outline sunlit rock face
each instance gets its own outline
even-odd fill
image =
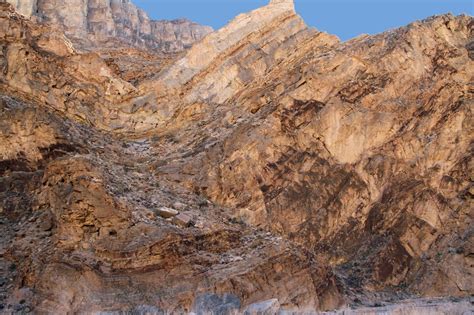
[[[134,36],[135,31],[157,33],[167,47],[176,47],[178,37],[174,30],[187,27],[185,21],[153,22],[127,1],[67,2],[79,9],[64,26],[60,20],[71,12],[58,2],[49,18],[58,22],[43,24],[40,18],[26,18],[29,8],[0,3],[0,223],[2,230],[0,245],[0,313],[154,313],[236,314],[315,313],[325,310],[347,314],[463,314],[472,310],[474,235],[473,212],[473,105],[472,76],[474,72],[472,16],[440,15],[374,36],[362,36],[341,44],[337,37],[307,27],[294,11],[293,2],[273,0],[269,5],[239,16],[221,29],[204,37],[183,53],[172,54],[140,49],[116,38]],[[183,46],[190,46],[194,37],[182,35]],[[47,8],[47,3],[38,1],[37,8]],[[87,18],[76,13],[87,9]]]
[[[17,10],[19,13],[25,16],[30,16],[34,15],[37,9],[37,0],[7,0],[7,2],[11,3]]]
[[[96,44],[101,44],[109,38],[115,38],[134,46],[156,49],[166,52],[177,52],[187,49],[191,44],[212,32],[212,28],[200,25],[187,20],[165,21],[154,21],[149,18],[146,12],[138,8],[131,1],[112,0],[6,0],[16,8],[19,13],[27,17],[33,17],[60,27],[63,32],[72,37],[87,38]]]

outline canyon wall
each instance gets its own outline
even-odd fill
[[[474,239],[474,164],[473,95],[474,51],[473,17],[446,14],[425,19],[395,30],[342,42],[335,36],[308,27],[296,13],[292,0],[273,0],[266,6],[238,16],[225,27],[208,35],[181,54],[161,54],[130,47],[117,52],[111,37],[91,51],[79,51],[59,27],[19,15],[9,4],[0,2],[0,225],[3,229],[0,244],[0,311],[50,313],[135,313],[258,314],[265,313],[317,314],[322,311],[341,313],[463,314],[472,311]],[[109,19],[97,14],[97,28],[117,35],[116,22],[107,24]],[[80,36],[85,19],[79,15],[66,22]]]
[[[128,44],[135,46],[161,50],[167,52],[177,52],[187,49],[195,42],[211,32],[212,28],[200,25],[184,19],[171,21],[155,21],[150,19],[146,12],[134,5],[131,1],[112,0],[8,0],[23,16],[32,17],[56,25],[69,36],[82,38],[86,37],[95,43],[105,41],[109,38],[116,38]]]

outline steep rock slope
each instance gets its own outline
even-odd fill
[[[171,21],[155,21],[150,19],[145,11],[138,8],[129,0],[75,0],[71,1],[57,0],[7,0],[22,14],[28,17],[34,17],[40,20],[56,25],[69,36],[74,39],[89,39],[86,47],[107,45],[108,38],[116,38],[128,44],[135,46],[151,48],[167,52],[177,52],[189,48],[195,41],[199,40],[212,31],[210,27],[200,25],[184,19]]]
[[[179,60],[158,74],[156,78],[143,83],[139,88],[146,93],[151,90],[156,96],[163,117],[170,117],[185,104],[205,103],[210,104],[223,104],[233,96],[243,91],[248,87],[260,83],[271,70],[286,59],[290,59],[297,55],[299,48],[309,45],[316,49],[322,46],[329,47],[339,42],[337,37],[316,31],[307,27],[302,19],[295,13],[293,1],[273,1],[268,5],[246,14],[240,15],[225,27],[211,34],[195,45]]]
[[[269,5],[240,16],[225,27],[203,39],[182,56],[154,65],[159,73],[129,80],[134,71],[97,53],[79,54],[61,33],[18,16],[6,5],[1,6],[0,90],[3,95],[1,105],[1,221],[5,231],[1,244],[2,308],[46,312],[183,312],[210,313],[300,311],[331,310],[345,305],[353,307],[390,304],[377,310],[386,312],[451,310],[460,313],[470,309],[470,302],[436,304],[411,302],[392,305],[403,298],[445,296],[467,297],[473,294],[473,135],[472,124],[473,17],[448,15],[431,18],[387,33],[341,43],[333,36],[307,28],[295,13],[292,0],[273,0]],[[154,58],[134,51],[130,58],[149,62]]]
[[[333,279],[330,270],[314,264],[304,251],[269,233],[262,232],[231,220],[226,209],[217,207],[201,196],[193,194],[172,182],[154,175],[149,170],[148,161],[160,152],[150,148],[152,141],[117,140],[41,108],[3,97],[1,101],[1,144],[9,150],[2,155],[0,189],[3,233],[1,245],[2,288],[1,307],[6,311],[24,312],[32,309],[41,313],[137,311],[146,310],[159,313],[163,310],[179,313],[208,308],[221,299],[230,299],[234,303],[214,306],[229,310],[276,296],[282,305],[313,309],[320,304],[317,292],[337,292],[334,284],[320,283],[321,279]]]
[[[199,130],[181,128],[182,122],[171,121],[168,127],[178,126],[173,132],[175,142],[185,142],[183,151],[166,164],[157,166],[157,172],[183,182],[218,203],[235,209],[235,214],[250,223],[286,236],[300,243],[338,271],[341,278],[355,290],[404,291],[431,296],[450,294],[469,295],[473,290],[472,248],[474,241],[472,231],[472,155],[473,144],[472,95],[472,18],[464,16],[456,17],[446,15],[373,37],[364,37],[342,44],[320,42],[316,35],[308,46],[298,45],[298,51],[270,69],[263,79],[233,93],[223,100],[217,100],[211,95],[200,93],[200,102],[218,104],[199,113]],[[189,118],[186,111],[195,106],[192,89],[200,83],[194,80],[182,98],[188,105],[181,105],[178,117]],[[187,152],[188,145],[195,145],[193,155]],[[210,84],[204,91],[213,91]]]
[[[301,64],[297,68],[286,65],[276,71],[273,81],[239,95],[232,102],[255,112],[255,118],[245,122],[227,138],[203,154],[203,162],[193,157],[197,172],[191,179],[202,178],[197,187],[214,201],[232,207],[249,222],[288,236],[324,257],[350,282],[361,288],[394,289],[407,288],[423,295],[456,294],[463,295],[473,290],[472,283],[472,185],[472,156],[473,134],[472,107],[473,103],[472,84],[473,63],[465,47],[472,37],[469,27],[472,19],[448,17],[437,18],[385,35],[382,46],[373,38],[356,40],[309,60],[307,52]],[[416,47],[424,47],[422,56]],[[186,174],[190,167],[185,161]]]
[[[2,34],[2,66],[6,73],[1,79],[2,93],[18,97],[23,101],[2,97],[2,147],[7,149],[2,157],[2,226],[6,228],[2,244],[2,309],[21,312],[33,309],[39,312],[144,311],[173,311],[178,313],[216,308],[234,310],[257,301],[276,297],[282,305],[292,308],[319,308],[321,294],[335,294],[333,306],[341,302],[330,268],[312,263],[312,258],[303,250],[272,234],[257,230],[230,218],[229,210],[218,206],[172,181],[150,172],[151,163],[163,153],[160,148],[165,139],[160,137],[144,140],[118,139],[93,128],[94,120],[107,118],[107,106],[126,101],[138,93],[133,86],[119,78],[97,54],[77,54],[61,34],[43,25],[36,25],[13,12],[8,6],[2,6],[1,24],[6,32]]]

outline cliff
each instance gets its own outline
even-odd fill
[[[312,314],[328,310],[350,313],[462,314],[472,310],[474,237],[473,210],[473,96],[474,50],[473,17],[440,15],[374,36],[361,36],[347,42],[307,26],[295,12],[292,0],[272,0],[268,6],[240,15],[223,28],[203,38],[182,54],[162,56],[131,47],[116,53],[105,50],[77,51],[60,30],[17,14],[8,4],[0,3],[0,223],[3,229],[0,245],[0,307],[7,312],[68,313],[123,313],[270,314],[281,313]]]
[[[50,23],[57,26],[71,38],[87,38],[98,46],[109,38],[116,38],[128,44],[135,46],[161,50],[167,52],[178,52],[186,49],[213,30],[209,27],[200,25],[187,20],[163,21],[155,21],[150,19],[146,12],[136,7],[131,1],[113,0],[49,0],[45,1],[31,0],[7,0],[22,14],[27,17],[34,17],[38,20]]]

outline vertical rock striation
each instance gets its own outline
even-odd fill
[[[199,40],[212,31],[210,27],[200,25],[184,19],[172,21],[154,21],[149,18],[146,12],[136,7],[131,1],[112,0],[8,0],[22,15],[29,17],[35,17],[41,20],[58,26],[69,36],[76,38],[88,38],[95,44],[106,42],[110,38],[116,38],[128,44],[135,46],[161,50],[167,52],[177,52],[189,48],[194,42]]]

